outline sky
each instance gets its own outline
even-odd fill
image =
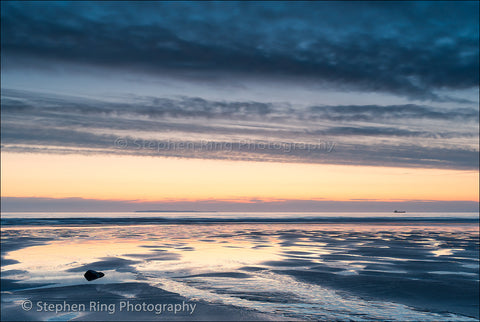
[[[328,2],[152,2],[43,2],[1,1],[1,181],[2,211],[126,211],[155,209],[166,210],[273,211],[391,211],[399,207],[414,211],[478,211],[479,121],[479,5],[478,1],[454,2]]]

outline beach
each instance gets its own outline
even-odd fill
[[[188,1],[1,1],[1,112],[0,321],[480,321],[479,94],[479,1]]]
[[[223,215],[210,214],[210,222],[152,223],[158,218],[152,215],[141,224],[133,218],[116,224],[105,217],[80,218],[72,223],[72,218],[2,219],[2,321],[31,320],[67,321],[136,320],[320,320],[478,321],[479,262],[478,223],[473,220],[451,220],[447,222],[422,220],[384,222],[380,219],[335,222],[331,217],[329,222],[262,222],[262,217],[256,222],[214,222]],[[103,272],[105,276],[89,283],[82,275],[89,269]]]

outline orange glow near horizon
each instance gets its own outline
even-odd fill
[[[343,201],[354,199],[373,199],[381,201],[402,200],[479,201],[478,171],[360,166],[290,163],[258,162],[130,156],[31,154],[12,153],[6,152],[1,155],[1,174],[2,196],[7,197],[83,198],[94,199],[155,201],[190,200],[228,200],[247,203],[249,199],[274,200],[284,199],[295,200],[309,200],[322,199]]]

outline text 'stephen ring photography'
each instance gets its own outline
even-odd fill
[[[479,321],[479,1],[223,1],[69,1],[1,1],[1,321]]]

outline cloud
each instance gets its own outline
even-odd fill
[[[425,131],[415,131],[404,129],[395,128],[387,127],[376,127],[368,126],[366,127],[332,127],[327,130],[314,131],[313,134],[330,135],[357,136],[391,137],[400,137],[423,138],[435,138],[439,137],[444,138],[473,137],[476,135],[473,133],[460,133],[450,132],[436,133]]]
[[[121,102],[113,102],[104,100],[7,89],[3,89],[2,106],[5,113],[27,112],[31,115],[38,114],[46,115],[51,118],[59,116],[66,120],[65,115],[74,115],[99,117],[120,117],[125,119],[146,120],[159,120],[167,118],[180,119],[213,119],[279,121],[284,122],[295,118],[303,122],[323,120],[342,121],[371,121],[380,123],[389,120],[397,120],[406,119],[410,121],[415,120],[452,120],[478,123],[479,110],[471,108],[461,108],[457,107],[443,108],[412,104],[398,105],[349,105],[327,106],[315,105],[304,108],[300,106],[292,106],[288,103],[282,103],[247,101],[222,101],[208,100],[198,97],[191,97],[185,96],[173,98],[163,97],[133,96],[126,98]],[[84,121],[85,127],[93,120]]]
[[[403,105],[391,105],[387,106],[375,105],[352,105],[330,106],[311,106],[309,109],[313,116],[319,118],[324,118],[335,121],[343,121],[360,120],[365,121],[387,119],[418,119],[447,120],[455,119],[460,121],[465,120],[478,122],[479,113],[478,109],[466,108],[457,108],[442,109],[419,105],[411,104]]]
[[[467,109],[440,109],[427,106],[408,105],[404,106],[316,106],[303,108],[281,103],[212,101],[196,97],[133,97],[117,102],[5,89],[2,96],[2,147],[3,151],[53,153],[120,154],[215,159],[368,165],[473,169],[478,168],[478,144],[476,140],[478,128],[477,112]],[[124,140],[126,146],[117,146],[117,139]]]
[[[33,66],[59,65],[63,63],[120,69],[124,71],[132,70],[159,75],[176,75],[204,81],[221,78],[225,82],[239,77],[281,79],[312,85],[327,85],[346,90],[390,93],[416,99],[461,102],[457,98],[439,95],[439,91],[477,88],[479,83],[478,3],[463,2],[392,4],[387,7],[380,3],[360,4],[305,3],[245,4],[239,3],[200,5],[191,5],[171,3],[149,5],[133,3],[117,6],[98,4],[67,6],[60,4],[43,5],[7,3],[2,3],[2,66],[13,69],[29,60]]]

